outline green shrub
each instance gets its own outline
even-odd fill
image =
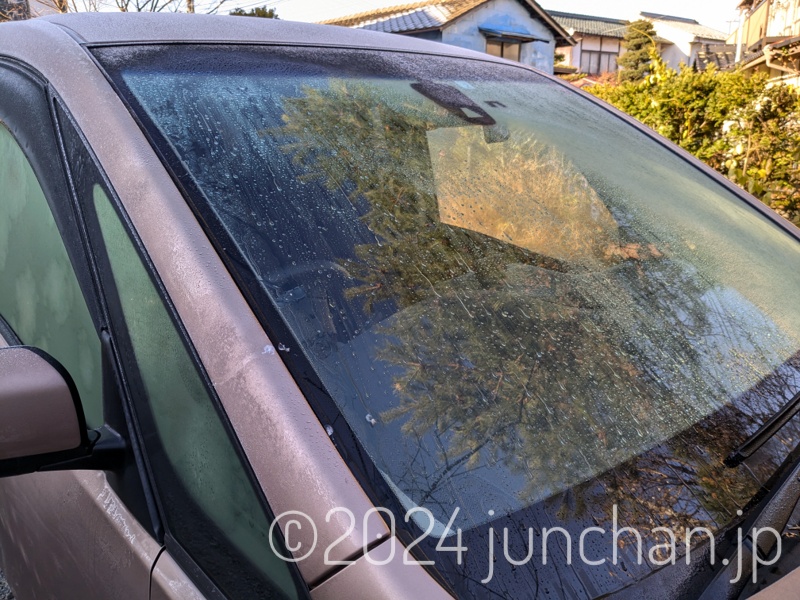
[[[632,116],[690,152],[795,223],[800,224],[800,174],[797,169],[800,158],[800,96],[794,88],[786,85],[770,84],[764,74],[746,75],[740,71],[720,72],[711,67],[704,71],[696,71],[683,65],[679,71],[668,68],[657,55],[651,54],[650,75],[643,80],[592,86],[588,91]]]

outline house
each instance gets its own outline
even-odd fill
[[[662,58],[669,67],[676,69],[683,63],[691,67],[702,68],[704,61],[698,61],[698,57],[701,52],[707,52],[709,46],[723,44],[727,38],[727,34],[703,25],[693,19],[647,12],[641,12],[638,17],[651,22],[658,37],[665,42],[662,46],[660,52]]]
[[[733,63],[733,54],[725,44],[726,34],[701,24],[693,19],[646,12],[632,15],[632,20],[642,19],[651,21],[657,36],[653,39],[656,49],[668,66],[677,69],[681,63],[702,69],[712,62],[721,69]],[[565,63],[580,72],[593,76],[618,71],[617,60],[625,51],[622,41],[630,21],[626,20],[548,10],[549,14],[575,39],[576,45],[559,47],[557,51],[565,55]]]
[[[549,14],[572,36],[576,42],[574,46],[568,44],[557,48],[558,52],[565,55],[564,63],[575,68],[578,72],[590,75],[598,75],[608,72],[616,72],[618,68],[616,59],[624,52],[621,42],[626,30],[628,22],[624,20],[562,12],[548,9]]]
[[[698,51],[696,65],[699,70],[706,70],[711,64],[718,70],[729,70],[735,67],[736,61],[736,55],[735,46],[731,44],[702,44]]]
[[[728,37],[727,44],[735,50],[736,65],[746,72],[766,72],[771,81],[796,85],[800,85],[800,0],[741,0],[738,5],[740,12],[740,26]]]
[[[553,74],[555,46],[572,46],[576,42],[565,29],[534,0],[425,0],[420,2],[375,10],[325,21],[322,23],[413,36],[483,52],[523,63]]]

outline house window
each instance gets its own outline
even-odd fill
[[[617,57],[617,53],[609,52],[592,51],[582,50],[580,61],[580,71],[589,74],[599,74],[607,72],[615,72],[619,69],[616,61]]]
[[[486,44],[486,52],[491,55],[504,58],[509,60],[518,61],[520,60],[520,51],[521,43],[518,41],[502,41],[494,39],[487,39]]]

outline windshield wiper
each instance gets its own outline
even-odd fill
[[[800,391],[774,415],[749,437],[724,460],[724,464],[729,467],[733,467],[737,466],[754,453],[770,439],[790,420],[800,411]]]
[[[754,539],[754,532],[770,528],[781,536],[789,522],[800,498],[800,465],[796,465],[790,475],[779,484],[772,495],[763,506],[751,525],[744,528],[746,535],[735,548],[735,554],[722,561],[723,566],[716,574],[700,596],[700,600],[730,600],[739,598],[744,587],[751,578],[753,566],[757,566],[754,560],[754,553],[767,566],[777,561],[765,562],[775,549],[780,554],[779,538],[772,535],[766,540]],[[798,393],[787,406],[798,404]],[[738,535],[742,535],[741,524]]]

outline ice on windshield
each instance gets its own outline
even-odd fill
[[[483,126],[469,124],[411,88],[416,80],[276,72],[230,73],[212,70],[208,72],[122,72],[127,85],[174,148],[298,342],[364,448],[405,504],[423,505],[444,522],[457,504],[465,524],[475,525],[542,500],[585,482],[668,440],[733,401],[779,367],[800,348],[800,308],[792,301],[798,287],[797,243],[693,167],[602,110],[547,82],[447,81],[485,109],[509,134],[492,138]]]

